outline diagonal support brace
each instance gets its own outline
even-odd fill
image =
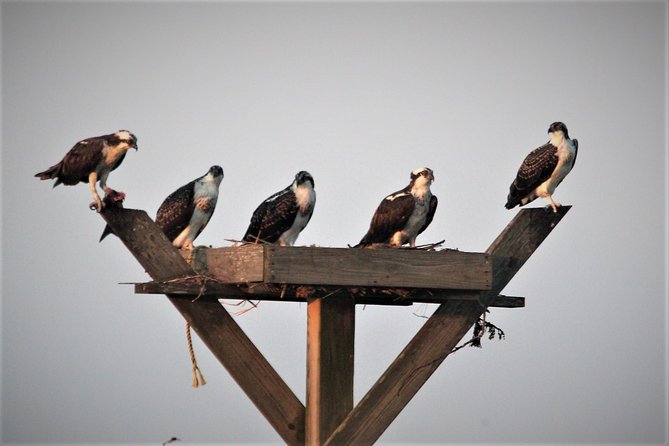
[[[287,445],[304,445],[305,407],[219,302],[202,300],[197,302],[166,295],[204,342],[270,423]],[[101,214],[109,226],[155,281],[195,275],[194,271],[145,212],[132,209],[105,209]]]
[[[527,208],[520,211],[485,252],[497,259],[493,267],[493,285],[490,291],[479,293],[479,301],[455,300],[441,304],[405,348],[328,439],[324,445],[371,445],[377,440],[469,330],[482,313],[519,270],[572,206],[561,206],[556,213],[543,208]]]

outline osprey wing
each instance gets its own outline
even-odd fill
[[[165,199],[157,211],[156,219],[156,223],[165,234],[170,241],[174,240],[188,225],[195,209],[194,196],[194,190],[195,182],[193,181],[176,190]]]
[[[429,210],[427,214],[425,222],[422,228],[418,231],[418,235],[425,231],[432,221],[438,204],[438,200],[436,196],[432,194],[429,206]]]
[[[250,224],[243,238],[244,241],[253,242],[264,241],[270,243],[275,243],[283,233],[291,227],[299,210],[294,192],[289,187],[264,200],[253,213]]]
[[[519,169],[516,177],[510,186],[506,207],[510,209],[520,203],[521,199],[531,193],[537,187],[551,176],[558,162],[557,149],[554,145],[547,143],[531,152],[524,160]]]
[[[574,158],[572,162],[572,169],[573,169],[577,157],[578,149],[579,144],[577,139],[573,139],[572,141],[574,145],[575,149]]]
[[[406,225],[415,207],[415,201],[413,196],[408,192],[403,190],[390,195],[382,200],[372,218],[368,232],[362,239],[360,243],[362,245],[376,243],[387,243],[390,238],[395,232],[403,229]]]
[[[88,175],[95,170],[98,164],[102,161],[104,142],[104,136],[85,139],[76,143],[67,153],[61,161],[48,169],[35,175],[37,177],[43,180],[56,178],[58,180],[54,183],[54,187],[62,183],[66,185],[75,185],[80,182],[88,182]]]

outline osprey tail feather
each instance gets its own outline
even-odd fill
[[[515,196],[513,195],[514,189],[512,185],[512,189],[509,193],[505,207],[507,209],[511,209],[518,205],[522,205],[521,201],[522,197],[520,196]]]
[[[41,180],[47,180],[56,178],[56,182],[54,183],[53,188],[62,183],[58,177],[60,173],[62,166],[62,162],[59,162],[46,170],[33,175]]]

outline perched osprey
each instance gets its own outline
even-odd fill
[[[219,165],[213,165],[206,174],[179,188],[167,197],[160,206],[157,212],[156,223],[176,248],[192,249],[194,240],[207,225],[215,209],[219,191],[219,187],[224,175],[223,170]]]
[[[85,139],[76,143],[68,152],[61,161],[48,169],[35,175],[42,180],[55,179],[54,187],[60,184],[75,185],[81,182],[88,183],[95,200],[88,206],[100,212],[104,206],[96,188],[96,181],[107,195],[111,190],[106,184],[108,175],[121,164],[126,154],[127,150],[131,148],[138,149],[136,136],[126,130],[121,130],[115,133]],[[119,191],[120,200],[126,195]]]
[[[369,230],[356,247],[363,247],[375,244],[382,244],[394,247],[400,247],[408,242],[411,247],[415,247],[416,237],[425,230],[432,221],[438,202],[437,197],[431,194],[430,186],[434,179],[433,171],[425,166],[411,172],[411,180],[408,186],[384,198],[373,215]]]
[[[545,197],[554,213],[561,204],[553,201],[552,196],[556,188],[571,170],[575,163],[578,147],[578,140],[569,138],[567,126],[561,122],[555,122],[550,125],[548,131],[550,138],[549,142],[533,151],[525,158],[518,171],[517,176],[511,184],[505,207],[510,210],[517,205],[524,206],[539,197]]]
[[[250,224],[243,238],[244,241],[255,243],[259,242],[276,243],[282,246],[293,246],[300,233],[307,225],[312,215],[316,200],[316,193],[314,189],[314,179],[307,171],[300,171],[295,176],[293,183],[284,189],[274,194],[262,202],[253,213]]]

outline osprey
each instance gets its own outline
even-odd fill
[[[34,175],[42,180],[56,179],[53,188],[60,184],[75,185],[81,182],[88,183],[94,200],[89,207],[100,212],[104,206],[96,188],[96,181],[107,195],[113,190],[106,185],[108,175],[121,164],[126,154],[127,150],[131,148],[138,149],[136,136],[125,129],[111,134],[84,139],[76,143],[67,153],[61,161],[48,169]],[[126,195],[122,193],[116,196],[121,199]]]
[[[156,218],[156,223],[176,248],[192,249],[194,240],[207,225],[215,209],[219,191],[219,187],[224,175],[223,170],[219,165],[213,165],[206,174],[179,188],[168,196],[159,207]]]
[[[394,247],[400,247],[408,242],[411,247],[415,247],[416,237],[426,229],[433,219],[438,202],[437,197],[431,194],[430,186],[434,179],[433,171],[425,166],[411,171],[411,180],[408,186],[384,198],[373,215],[369,229],[367,233],[356,247],[363,247],[375,244],[382,244]]]
[[[575,163],[578,147],[578,140],[569,138],[567,126],[561,122],[555,122],[550,125],[548,131],[550,138],[549,142],[533,151],[525,158],[518,171],[516,178],[511,184],[505,207],[510,210],[517,205],[524,206],[539,197],[545,197],[554,213],[561,204],[553,201],[552,196],[556,188],[571,170]]]
[[[274,194],[262,202],[253,213],[249,226],[243,238],[244,241],[256,243],[263,242],[275,244],[282,246],[293,246],[300,233],[307,225],[313,213],[316,200],[316,193],[314,189],[314,179],[307,171],[300,171],[295,176],[293,183],[284,189]]]

